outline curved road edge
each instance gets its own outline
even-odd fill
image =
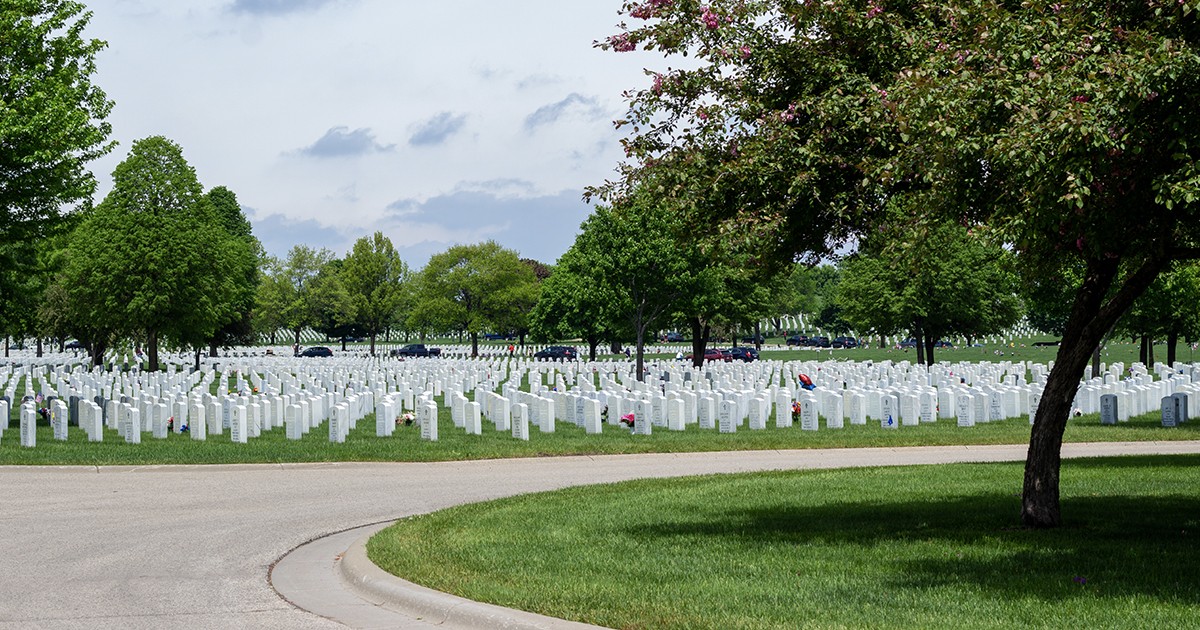
[[[593,626],[473,601],[430,589],[389,574],[372,563],[366,555],[366,540],[391,523],[385,522],[358,527],[318,538],[288,552],[274,564],[267,579],[281,598],[299,608],[354,628],[435,628],[539,630],[598,628]],[[788,451],[796,457],[790,469],[841,468],[926,464],[1019,461],[1025,458],[1027,445],[985,446],[967,446],[811,450]],[[1062,447],[1062,459],[1131,455],[1165,455],[1200,454],[1200,441],[1164,441],[1156,442],[1069,443]],[[839,456],[840,465],[830,465],[829,454],[845,455],[848,450],[870,455],[850,462]],[[768,458],[760,470],[780,470],[777,458]],[[752,463],[743,461],[737,473],[757,469]]]

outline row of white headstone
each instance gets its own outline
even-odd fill
[[[783,364],[776,362],[706,367],[703,371],[669,362],[660,366],[660,380],[643,383],[619,366],[593,372],[577,365],[545,366],[518,359],[481,362],[429,362],[402,370],[412,383],[383,368],[365,376],[343,368],[304,373],[247,372],[255,390],[263,387],[266,394],[215,397],[195,394],[218,379],[214,373],[142,375],[38,369],[24,371],[27,392],[35,374],[43,375],[42,388],[52,395],[81,395],[78,420],[93,441],[103,439],[103,431],[94,431],[97,404],[86,399],[93,393],[124,393],[122,402],[107,400],[99,415],[127,441],[140,441],[142,431],[165,439],[172,417],[176,434],[187,424],[194,440],[227,428],[238,443],[274,427],[287,426],[289,438],[297,439],[328,419],[330,441],[343,442],[358,420],[374,410],[379,433],[390,434],[398,410],[413,409],[422,419],[422,436],[436,440],[436,395],[443,392],[456,428],[480,435],[484,418],[520,439],[528,439],[528,422],[550,434],[557,418],[583,427],[588,434],[601,432],[606,408],[609,425],[632,412],[635,433],[649,433],[652,426],[680,430],[691,424],[731,432],[748,421],[751,429],[764,429],[773,403],[777,426],[791,426],[793,402],[797,404],[802,429],[818,430],[821,416],[830,430],[875,419],[886,429],[955,417],[960,426],[1034,414],[1040,401],[1040,383],[1023,384],[1025,366],[974,364],[925,370],[904,364]],[[1186,394],[1200,388],[1192,382],[1198,371],[1158,367],[1159,381],[1135,365],[1129,378],[1117,379],[1124,366],[1113,366],[1106,375],[1083,383],[1076,402],[1098,408],[1101,395],[1115,396],[1118,404],[1109,405],[1117,422],[1148,411],[1151,400],[1163,400],[1161,393]],[[55,438],[66,439],[66,404],[60,398],[49,406]],[[793,378],[802,369],[813,370],[831,388],[806,391]],[[1173,403],[1172,417],[1183,422],[1187,417],[1185,404]],[[249,389],[241,371],[233,373],[239,391]],[[227,389],[231,371],[219,374],[219,389]],[[11,369],[0,377],[15,387]],[[530,383],[530,393],[517,389],[526,378]],[[27,415],[23,405],[21,417],[36,420],[36,409]],[[1036,381],[1046,371],[1032,369]],[[464,394],[474,388],[473,402]]]

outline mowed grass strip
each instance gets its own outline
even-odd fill
[[[300,441],[288,441],[284,428],[276,428],[242,444],[231,442],[228,429],[221,435],[209,435],[204,442],[195,441],[186,433],[156,439],[144,432],[141,444],[126,444],[115,430],[105,430],[104,442],[90,443],[81,429],[71,426],[67,442],[55,441],[50,426],[39,426],[36,448],[21,448],[16,419],[0,439],[0,465],[77,465],[98,466],[135,465],[342,462],[417,462],[553,456],[646,453],[707,452],[718,451],[1029,443],[1030,427],[1027,417],[980,424],[971,428],[959,428],[953,419],[892,430],[880,428],[878,420],[837,430],[803,431],[798,426],[776,429],[773,416],[767,429],[752,431],[743,426],[733,435],[691,426],[681,433],[656,427],[650,436],[633,436],[627,428],[606,425],[602,434],[588,436],[582,428],[560,420],[554,433],[542,433],[531,425],[528,443],[513,438],[509,432],[497,432],[486,419],[482,436],[469,435],[453,426],[448,407],[440,408],[438,442],[421,441],[419,426],[399,426],[392,437],[376,437],[374,413],[359,421],[344,444],[330,443],[327,423],[315,428]],[[1098,414],[1072,418],[1064,439],[1075,442],[1200,440],[1200,422],[1190,422],[1174,429],[1163,428],[1157,415],[1148,415],[1114,426],[1101,426]]]
[[[477,600],[615,628],[1195,628],[1200,605],[1200,456],[1164,456],[1070,460],[1063,463],[1062,504],[1067,526],[1053,531],[1031,531],[1018,528],[1021,464],[977,464],[749,474],[632,482],[570,489],[466,506],[402,521],[370,539],[369,557],[386,570],[426,586]]]

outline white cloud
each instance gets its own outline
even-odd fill
[[[165,4],[140,0],[89,0],[94,17],[88,35],[108,41],[95,80],[117,104],[110,118],[119,148],[95,165],[101,195],[111,187],[110,174],[136,139],[161,134],[179,143],[205,186],[225,185],[256,210],[256,235],[284,252],[296,242],[327,246],[341,254],[355,238],[382,228],[398,245],[416,249],[486,237],[550,263],[562,254],[587,212],[577,192],[612,177],[623,154],[611,122],[624,108],[621,91],[648,83],[641,68],[662,63],[656,55],[616,54],[593,49],[592,42],[614,32],[621,0],[575,3],[554,0],[521,0],[501,7],[493,2],[403,3],[392,0],[338,0],[297,2],[234,0],[179,0]]]

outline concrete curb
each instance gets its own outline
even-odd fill
[[[461,598],[412,583],[392,575],[379,568],[367,558],[366,543],[373,533],[358,538],[345,552],[338,564],[337,570],[344,583],[360,597],[373,604],[400,612],[448,628],[493,628],[509,630],[571,630],[594,629],[603,627],[564,620]]]

